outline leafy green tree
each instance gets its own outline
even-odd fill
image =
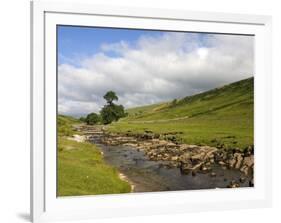
[[[118,119],[124,117],[127,115],[125,112],[123,105],[115,105],[114,107],[116,118],[115,122],[116,121],[120,120]]]
[[[171,104],[172,106],[176,106],[177,104],[177,99],[174,99]]]
[[[105,105],[102,109],[100,113],[103,124],[109,124],[114,121],[115,121],[116,117],[115,116],[114,109],[112,105],[111,106],[109,105]]]
[[[117,121],[121,118],[126,116],[126,114],[123,106],[114,104],[113,101],[118,100],[118,98],[115,92],[111,91],[109,91],[104,95],[104,99],[108,102],[107,103],[102,109],[100,113],[102,121],[105,124],[109,124],[113,122],[113,121]]]
[[[115,92],[111,91],[108,91],[104,96],[104,98],[107,102],[109,105],[113,104],[113,101],[118,101],[118,98]]]
[[[100,120],[100,116],[98,114],[94,113],[89,113],[91,114],[88,114],[85,120],[88,125],[92,125],[97,124]]]
[[[81,117],[78,119],[82,122],[86,122],[86,118],[85,117]]]
[[[116,105],[113,103],[110,105],[105,105],[102,109],[100,113],[101,114],[102,122],[105,124],[109,124],[113,122],[113,121],[117,121],[121,118],[126,116],[126,114],[122,105]]]

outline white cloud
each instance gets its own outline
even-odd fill
[[[102,96],[109,90],[115,91],[119,97],[119,102],[127,107],[131,107],[160,102],[182,97],[213,88],[228,83],[243,79],[253,75],[253,37],[249,36],[227,35],[208,35],[184,33],[165,33],[164,35],[155,37],[147,36],[141,36],[135,44],[129,43],[122,41],[111,44],[102,44],[100,53],[96,54],[91,57],[82,60],[81,66],[77,67],[69,64],[61,64],[58,69],[58,78],[59,112],[64,114],[77,115],[85,114],[93,111],[98,112],[104,103]],[[114,57],[106,55],[111,52],[116,53]]]

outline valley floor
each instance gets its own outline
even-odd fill
[[[153,132],[154,134],[158,134],[164,139],[171,139],[180,143],[184,143],[200,145],[206,145],[224,148],[238,148],[242,150],[253,145],[253,124],[251,118],[248,119],[239,117],[235,118],[235,116],[230,118],[226,116],[224,117],[220,116],[214,115],[186,118],[170,120],[131,121],[124,120],[111,124],[108,128],[108,132],[119,133],[136,133]]]

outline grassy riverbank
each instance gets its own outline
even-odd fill
[[[82,123],[79,120],[74,118],[70,116],[60,115],[58,115],[57,123],[58,125],[58,136],[72,136],[74,134],[80,134],[80,133],[74,130],[73,125]]]
[[[116,169],[106,164],[105,163],[99,149],[95,145],[85,142],[77,142],[66,137],[76,133],[72,126],[73,124],[77,124],[80,122],[73,118],[65,116],[59,116],[58,119],[58,160],[58,196],[66,196],[89,195],[104,194],[123,193],[130,192],[131,189],[129,184],[119,178],[118,173]]]
[[[253,120],[254,98],[253,86],[254,79],[251,78],[205,92],[191,96],[169,102],[130,109],[127,110],[129,116],[109,126],[108,130],[112,132],[121,132],[125,133],[129,131],[133,133],[142,133],[145,131],[150,131],[161,134],[171,132],[180,132],[180,134],[176,134],[176,138],[185,143],[199,145],[204,144],[214,146],[223,145],[224,147],[235,148],[237,147],[243,149],[250,145],[253,145],[253,131],[254,127]]]

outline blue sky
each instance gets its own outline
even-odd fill
[[[125,41],[132,44],[137,41],[140,36],[147,36],[154,37],[163,35],[163,32],[159,31],[136,30],[132,29],[101,28],[95,27],[64,26],[60,25],[58,28],[58,54],[59,52],[58,62],[59,64],[71,62],[75,66],[79,66],[79,61],[74,59],[81,58],[86,58],[96,54],[100,52],[102,44],[108,44],[115,43],[121,41]],[[107,55],[111,57],[116,57],[116,55],[111,52],[106,52]]]
[[[112,90],[116,92],[119,98],[118,102],[127,108],[162,102],[191,95],[243,79],[253,76],[253,44],[254,36],[225,35],[184,32],[174,32],[105,28],[65,26],[58,26],[58,105],[59,113],[76,116],[86,115],[91,112],[99,112],[104,103],[103,96],[106,92]]]
[[[168,32],[153,30],[148,30],[126,29],[110,28],[71,26],[60,25],[58,28],[58,64],[69,63],[78,67],[80,66],[80,60],[89,57],[98,53],[101,51],[101,44],[112,44],[121,41],[125,41],[130,44],[134,45],[140,37],[148,36],[149,37],[159,37],[163,35]],[[197,33],[198,40],[197,44],[201,46],[207,46],[206,39],[212,34]],[[118,55],[112,51],[107,51],[109,52],[104,52],[107,56],[112,57],[117,57]]]

